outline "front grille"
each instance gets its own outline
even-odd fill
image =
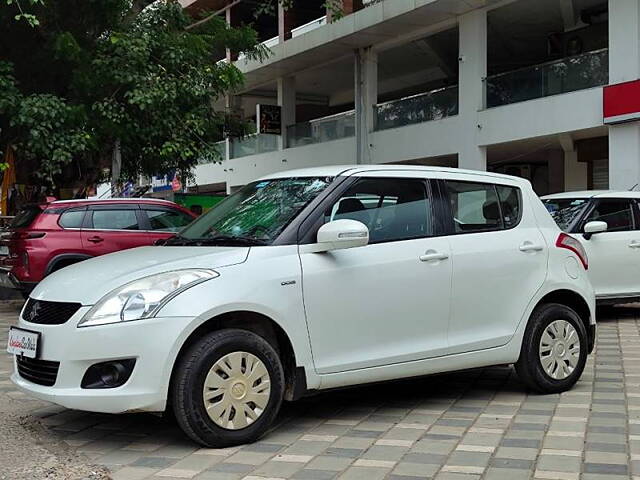
[[[29,298],[22,314],[22,319],[28,322],[37,324],[56,325],[63,324],[69,320],[77,311],[81,307],[81,303],[70,303],[36,300]]]
[[[18,372],[21,377],[33,383],[45,386],[52,386],[55,384],[59,368],[60,362],[35,359],[22,356],[16,356]]]

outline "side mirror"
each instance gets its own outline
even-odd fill
[[[586,240],[590,240],[594,234],[601,233],[607,231],[608,227],[607,223],[603,221],[589,221],[584,227],[584,232],[583,236]]]
[[[317,235],[317,243],[312,245],[305,246],[305,251],[308,252],[318,253],[364,246],[368,245],[369,239],[369,231],[367,226],[361,222],[354,220],[343,219],[331,221],[319,228]]]

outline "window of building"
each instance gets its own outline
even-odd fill
[[[100,230],[138,230],[139,228],[135,210],[97,210],[93,212],[93,228]]]
[[[347,191],[343,196],[325,215],[325,222],[341,219],[350,219],[362,222],[369,228],[370,236],[370,243],[404,240],[432,236],[433,232],[431,208],[431,203],[428,197],[424,181],[415,179],[400,179],[362,179]]]

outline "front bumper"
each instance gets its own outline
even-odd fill
[[[14,358],[14,372],[11,377],[13,383],[31,396],[73,409],[106,413],[121,413],[131,411],[164,411],[172,368],[185,331],[192,318],[182,317],[156,318],[111,325],[77,328],[77,323],[90,307],[83,307],[64,325],[41,325],[20,321],[20,327],[41,332],[40,359],[60,363],[55,383],[50,387],[35,384],[20,376]],[[136,363],[130,378],[121,387],[100,389],[83,389],[80,385],[84,374],[92,364],[126,358],[136,358]]]

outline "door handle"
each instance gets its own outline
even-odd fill
[[[629,245],[630,248],[640,248],[640,241],[634,240],[630,242]]]
[[[104,239],[101,237],[95,236],[87,239],[90,242],[95,243],[99,243],[103,241]]]
[[[434,250],[428,250],[425,254],[420,256],[419,258],[421,262],[436,261],[445,260],[449,258],[449,255],[445,253],[441,253]]]
[[[519,250],[526,253],[529,252],[538,252],[543,250],[545,248],[541,245],[537,245],[530,242],[526,241],[519,246]]]

